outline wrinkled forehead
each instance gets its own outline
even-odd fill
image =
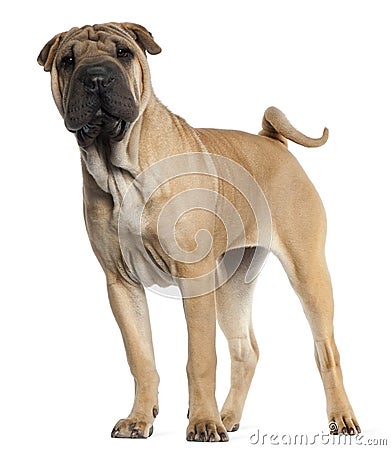
[[[86,52],[90,49],[96,49],[102,51],[108,51],[114,46],[119,44],[128,45],[133,51],[137,46],[135,40],[129,33],[114,24],[100,24],[96,25],[87,25],[81,28],[75,28],[69,31],[61,44],[59,53],[65,53],[71,50],[77,53],[82,53]]]

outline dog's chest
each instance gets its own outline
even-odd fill
[[[136,180],[129,188],[123,199],[118,216],[118,243],[121,251],[121,255],[130,276],[140,282],[145,286],[157,285],[162,287],[166,287],[173,284],[173,280],[170,274],[169,262],[166,257],[165,249],[162,248],[161,230],[162,222],[159,218],[161,211],[161,204],[164,203],[160,195],[149,197],[146,193],[145,184],[141,187]]]
[[[88,234],[93,248],[105,271],[111,273],[120,273],[146,285],[168,283],[166,274],[163,281],[158,269],[157,274],[151,267],[164,267],[161,258],[154,248],[156,230],[150,225],[153,221],[154,202],[148,202],[148,198],[145,193],[148,184],[144,179],[143,186],[126,171],[109,163],[102,153],[93,149],[87,155],[82,155],[84,179],[84,201],[85,217]]]

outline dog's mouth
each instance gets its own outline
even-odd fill
[[[130,126],[131,122],[113,115],[101,107],[91,119],[80,128],[76,130],[68,130],[75,133],[79,146],[85,148],[93,144],[98,137],[105,138],[115,142],[118,142],[122,140]]]
[[[98,139],[108,140],[117,142],[123,139],[130,126],[137,118],[139,110],[138,103],[131,91],[126,77],[118,68],[116,64],[110,61],[104,61],[97,64],[82,65],[74,72],[69,86],[64,119],[66,128],[76,135],[79,146],[85,148],[91,145]]]

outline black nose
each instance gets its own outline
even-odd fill
[[[102,65],[85,66],[79,75],[79,79],[88,91],[95,93],[99,93],[106,89],[109,85],[115,81],[115,77],[112,68]]]

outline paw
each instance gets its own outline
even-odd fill
[[[237,419],[233,413],[226,412],[222,412],[221,415],[221,419],[223,423],[224,426],[228,432],[234,432],[238,430],[240,426],[240,421],[238,418]]]
[[[153,432],[153,425],[144,420],[137,419],[136,417],[128,417],[130,418],[119,420],[114,427],[111,434],[111,438],[147,438],[151,436]]]
[[[225,442],[229,440],[227,432],[223,424],[220,420],[199,420],[195,419],[190,421],[186,434],[186,438],[188,441],[209,442]]]
[[[353,435],[361,433],[361,430],[356,419],[352,413],[340,413],[338,414],[333,414],[330,419],[329,426],[330,434],[335,435],[342,434],[349,435]]]

